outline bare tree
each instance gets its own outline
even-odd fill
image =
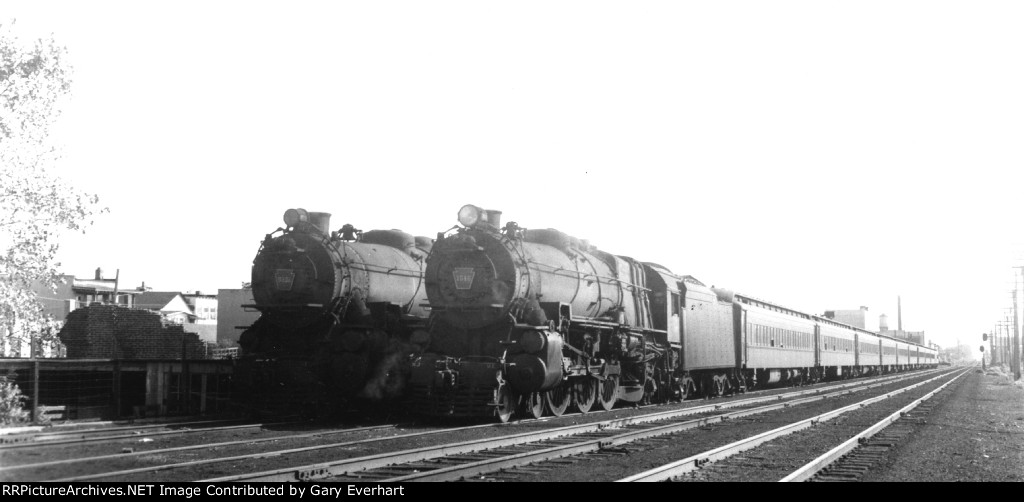
[[[98,209],[98,196],[78,192],[49,171],[61,155],[49,138],[50,129],[59,115],[60,105],[70,95],[72,70],[67,61],[67,50],[50,39],[42,39],[26,44],[16,36],[13,20],[6,23],[0,22],[0,334],[16,347],[34,335],[43,339],[54,337],[54,320],[46,316],[32,288],[34,283],[54,288],[59,280],[55,258],[59,246],[58,237],[62,231],[83,231],[103,209]]]

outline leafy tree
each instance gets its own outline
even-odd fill
[[[5,376],[0,376],[0,425],[9,425],[27,421],[29,413],[24,409],[24,405],[27,398],[22,393],[11,377]]]
[[[55,338],[55,320],[47,317],[31,288],[36,283],[53,289],[59,280],[54,259],[59,246],[57,238],[63,230],[82,231],[101,210],[97,209],[98,197],[75,190],[49,171],[61,155],[49,138],[50,129],[58,116],[63,99],[70,95],[72,70],[67,61],[67,51],[50,39],[41,39],[27,45],[16,36],[13,21],[0,24],[0,333],[16,348],[33,334],[44,340]]]

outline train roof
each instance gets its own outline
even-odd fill
[[[753,305],[775,311],[788,313],[792,315],[809,318],[815,320],[869,334],[881,338],[924,348],[929,348],[926,345],[885,335],[862,328],[833,320],[820,315],[808,314],[804,312],[786,307],[776,303],[756,298],[740,293],[735,293],[735,297],[741,303]]]
[[[866,333],[881,338],[898,342],[930,349],[927,345],[921,344],[907,340],[896,338],[876,332],[871,331],[869,330],[830,319],[822,316],[813,315],[812,318],[819,321],[823,321],[829,324],[835,325],[852,329],[856,331]]]
[[[760,299],[741,293],[735,293],[735,296],[740,303],[756,306],[778,312],[782,312],[801,317],[809,318],[814,316],[801,311],[784,306],[778,303]]]

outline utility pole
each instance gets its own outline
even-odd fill
[[[1010,318],[1010,314],[1008,314],[1006,319],[1005,328],[1005,332],[1006,334],[1003,340],[1002,349],[1003,347],[1003,359],[1009,367],[1012,364],[1011,359],[1012,350],[1011,346],[1011,327],[1013,323]]]
[[[988,353],[988,359],[990,367],[994,367],[996,364],[996,349],[995,351],[996,343],[996,327],[993,332],[989,339],[989,343],[990,345]]]
[[[992,335],[990,339],[990,365],[994,367],[996,364],[997,347],[998,347],[997,343],[999,328],[1000,323],[997,321],[994,325]]]
[[[1021,378],[1020,342],[1018,326],[1017,297],[1017,278],[1015,273],[1014,277],[1013,306],[1013,323],[1014,327],[1013,338],[1013,343],[1012,366],[1015,381]],[[1014,267],[1021,270],[1024,276],[1024,267]]]

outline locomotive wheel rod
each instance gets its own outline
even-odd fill
[[[721,409],[744,406],[812,394],[822,394],[826,391],[849,388],[865,384],[865,381],[838,385],[822,389],[812,389],[788,393],[666,411],[626,418],[562,427],[545,431],[534,431],[501,437],[454,443],[315,464],[201,480],[202,482],[249,481],[274,482],[305,481],[343,475],[347,473],[384,467],[389,465],[414,462],[496,448],[507,447],[566,436],[590,433],[632,425],[664,420],[689,415],[711,412]],[[922,375],[915,373],[883,377],[860,389],[847,390],[834,393],[840,395]],[[457,428],[429,432],[424,434],[432,434],[467,429]],[[505,426],[509,424],[485,424],[471,428]],[[319,447],[304,448],[300,451],[330,447],[339,445],[324,445]],[[792,401],[772,405],[776,407],[791,406]],[[826,394],[812,399],[823,399],[834,394]],[[274,455],[288,453],[299,450],[284,450]],[[269,452],[252,456],[269,456]],[[412,437],[408,435],[396,437]]]
[[[717,448],[695,455],[619,480],[619,482],[635,482],[639,481],[652,482],[669,480],[700,468],[708,464],[756,447],[771,440],[808,428],[847,412],[856,410],[921,386],[947,376],[948,372],[892,392],[856,403],[775,429]],[[950,382],[961,377],[966,371],[953,377]]]

